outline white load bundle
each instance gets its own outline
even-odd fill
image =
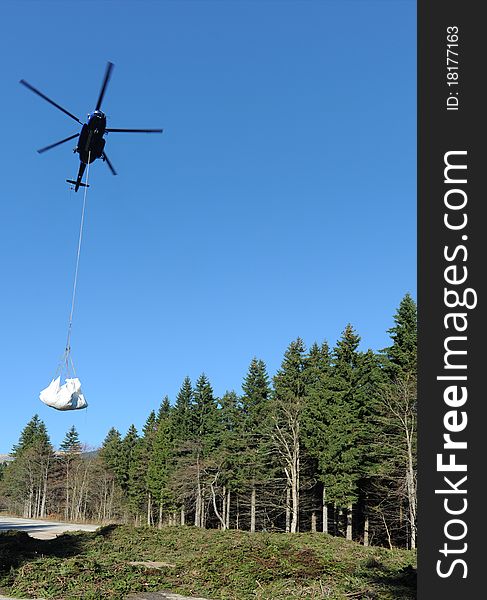
[[[58,410],[73,410],[82,409],[88,406],[81,390],[81,384],[79,378],[67,378],[62,386],[60,383],[60,377],[55,378],[57,379],[52,380],[48,387],[41,391],[39,396],[41,401],[47,405]]]

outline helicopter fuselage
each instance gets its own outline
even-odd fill
[[[85,164],[91,163],[98,158],[102,157],[104,151],[105,143],[104,135],[106,130],[106,116],[100,111],[95,111],[89,115],[87,123],[83,124],[79,137],[77,146],[75,150],[79,155],[81,162]]]

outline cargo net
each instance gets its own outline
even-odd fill
[[[70,348],[67,347],[54,377],[48,387],[41,391],[39,397],[42,402],[51,407],[61,411],[82,409],[87,407],[87,403],[81,389],[81,382],[76,376],[73,362],[71,356]]]

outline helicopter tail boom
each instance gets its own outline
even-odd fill
[[[82,183],[80,180],[75,181],[73,180],[66,179],[66,182],[71,184],[75,186],[74,189],[75,192],[77,192],[80,186],[81,187],[90,187],[89,184]]]

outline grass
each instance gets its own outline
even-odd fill
[[[173,527],[160,530],[125,526],[108,526],[91,533],[82,532],[62,535],[52,540],[31,539],[25,532],[9,532],[0,534],[0,591],[10,596],[50,598],[68,600],[122,599],[132,592],[169,590],[183,594],[204,596],[212,600],[280,600],[325,598],[331,600],[411,600],[416,598],[415,554],[411,551],[364,547],[358,544],[323,534],[279,534],[230,531],[202,530],[190,527]],[[166,564],[159,568],[127,564],[132,561],[158,561]]]

